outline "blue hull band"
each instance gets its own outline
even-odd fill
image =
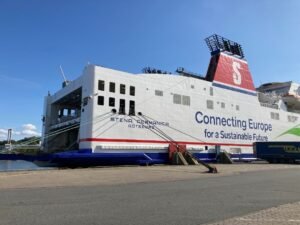
[[[146,153],[142,152],[134,153],[87,153],[69,152],[55,153],[51,162],[63,166],[89,166],[112,165],[127,165],[131,164],[136,165],[166,164],[170,163],[169,162],[169,157],[168,153]],[[216,153],[194,153],[193,155],[197,158],[207,162],[216,162]],[[231,157],[243,161],[248,161],[256,157],[252,154],[235,154]]]
[[[44,154],[33,156],[24,155],[20,154],[0,154],[0,160],[23,160],[35,162],[38,166],[70,166],[68,167],[83,166],[87,167],[91,166],[112,165],[140,165],[163,164],[169,164],[169,157],[168,153],[146,153],[142,152],[128,153],[94,153],[89,149],[83,149],[81,150],[72,151],[50,154]],[[194,153],[193,155],[197,158],[207,162],[216,162],[216,153]],[[234,154],[230,157],[243,161],[249,161],[256,157],[252,154]]]

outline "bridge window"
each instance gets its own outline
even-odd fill
[[[98,96],[98,105],[104,105],[104,96]]]
[[[109,100],[109,106],[114,107],[115,105],[115,98],[110,97]]]
[[[126,88],[125,84],[120,84],[120,94],[125,94],[126,92]]]
[[[129,116],[132,115],[134,116],[135,114],[135,101],[130,101],[129,104]]]
[[[221,102],[221,108],[225,108],[225,103],[223,102]]]
[[[236,105],[236,110],[239,111],[240,109],[239,105]]]
[[[105,81],[103,80],[99,80],[98,83],[98,90],[103,91],[105,90]]]
[[[109,87],[109,91],[113,93],[115,92],[115,83],[114,82],[110,82]]]
[[[121,114],[125,115],[125,99],[120,99],[119,106],[119,114]]]
[[[135,87],[134,86],[130,86],[130,94],[131,96],[135,96]]]

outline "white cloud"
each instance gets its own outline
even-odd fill
[[[32,124],[28,123],[29,124],[23,124],[22,126],[23,130],[20,133],[20,134],[26,136],[24,137],[35,136],[39,136],[41,135],[37,130],[36,126]]]
[[[40,133],[34,130],[26,129],[27,130],[22,130],[21,133],[21,135],[28,136],[39,136],[40,134]]]
[[[0,129],[0,140],[3,141],[1,140],[6,140],[7,138],[7,130],[3,129]]]
[[[33,124],[29,123],[27,124],[23,124],[20,129],[13,129],[12,132],[12,138],[13,140],[17,140],[21,139],[25,137],[40,136],[41,136],[41,134],[37,129],[37,127]],[[0,140],[5,140],[7,137],[8,129],[2,128],[0,128]]]
[[[37,129],[35,125],[28,123],[30,124],[26,124],[22,125],[22,128],[25,130],[36,130]]]

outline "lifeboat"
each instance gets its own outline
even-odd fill
[[[300,110],[300,96],[295,94],[286,94],[282,96],[282,100],[285,102],[288,107],[293,109],[296,110]]]

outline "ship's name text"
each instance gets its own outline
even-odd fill
[[[134,119],[130,118],[118,117],[112,117],[111,116],[110,121],[120,123],[126,123],[128,124],[128,128],[138,128],[155,129],[156,126],[169,126],[169,122],[152,120]]]

